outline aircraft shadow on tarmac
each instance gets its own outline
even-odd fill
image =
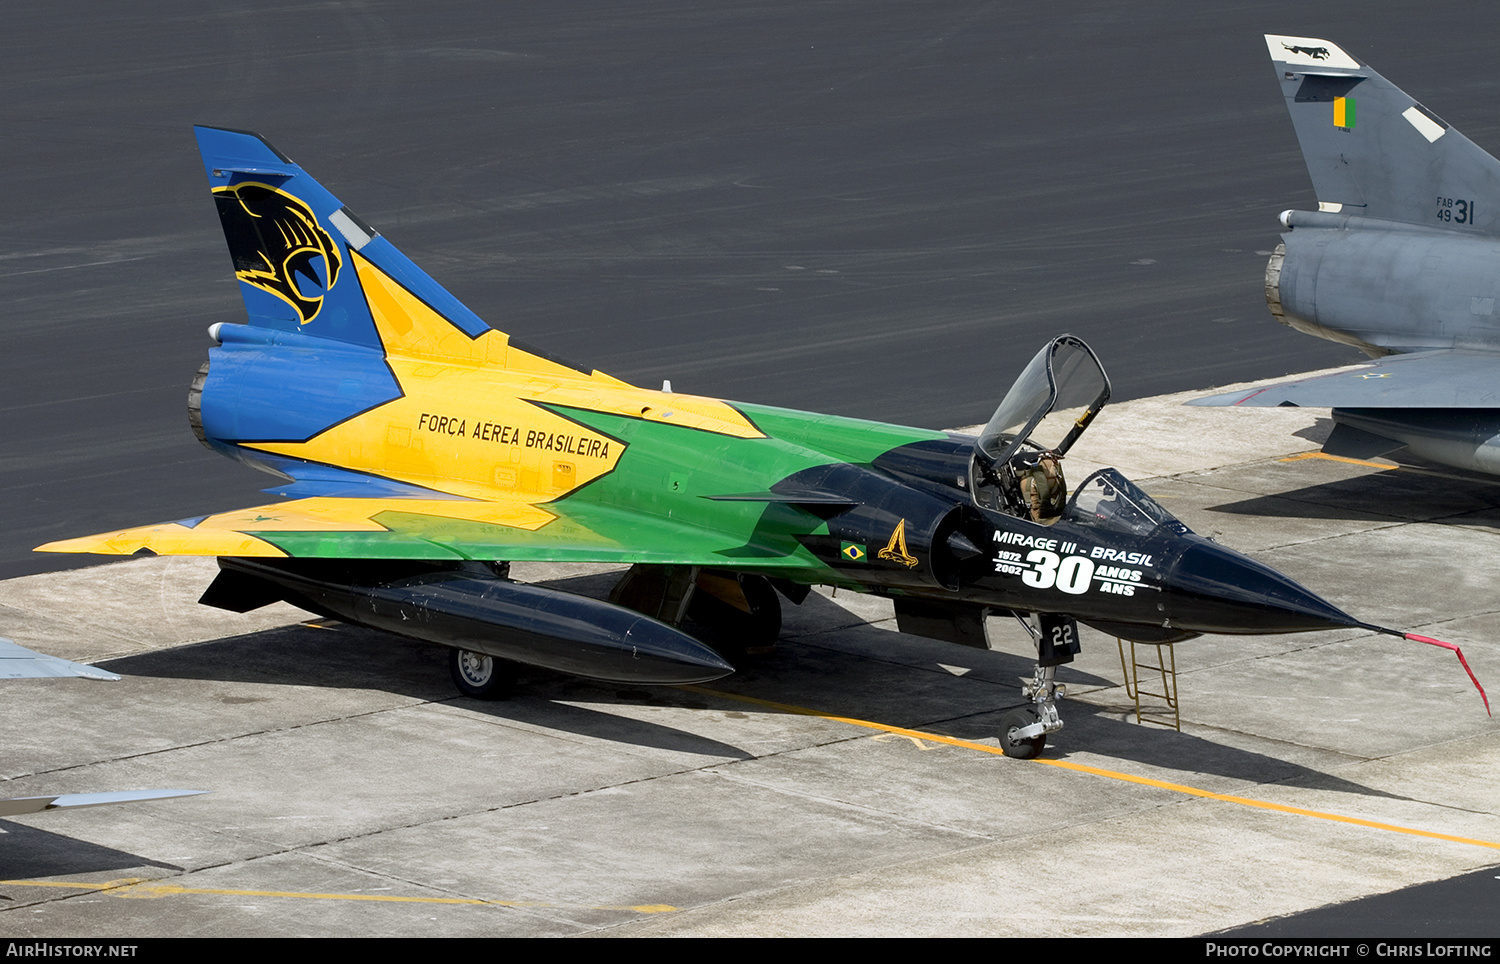
[[[20,879],[126,871],[137,872],[145,868],[153,868],[173,872],[183,872],[184,867],[141,857],[130,853],[50,831],[6,820],[0,820],[0,830],[5,833],[0,839],[0,848],[4,855],[2,875],[8,879]],[[7,901],[14,899],[0,892],[0,897]],[[0,910],[7,905],[0,903]]]
[[[683,729],[598,708],[656,706],[745,715],[786,713],[780,708],[736,701],[726,706],[699,691],[592,681],[542,670],[524,670],[517,694],[508,700],[487,703],[454,694],[444,652],[437,647],[346,624],[301,624],[108,661],[109,669],[129,676],[378,690],[420,700],[452,703],[499,719],[605,741],[731,760],[752,760],[758,753]],[[911,729],[923,729],[967,740],[993,742],[1002,712],[1021,703],[1018,682],[1031,674],[1032,659],[1024,640],[1001,640],[1018,652],[969,650],[869,625],[825,597],[812,593],[800,607],[789,607],[786,630],[775,654],[741,659],[739,672],[714,686],[730,694]],[[1200,776],[1206,774],[1260,783],[1282,782],[1371,796],[1405,799],[1265,754],[1121,718],[1122,692],[1110,707],[1072,699],[1065,736],[1047,754],[1060,759],[1074,749],[1109,758]],[[1116,682],[1067,666],[1058,676],[1078,693],[1116,688]],[[593,576],[546,583],[573,592],[607,590],[611,576]],[[957,663],[969,671],[960,677],[940,667]],[[1109,645],[1105,637],[1092,635],[1091,645]]]
[[[680,729],[602,712],[568,702],[639,704],[657,702],[708,708],[699,696],[666,691],[592,682],[538,670],[525,670],[517,695],[499,703],[462,698],[452,689],[445,652],[438,647],[347,624],[300,624],[108,661],[113,670],[128,676],[273,685],[287,685],[378,690],[417,700],[452,703],[502,719],[632,745],[732,759],[748,759],[753,755],[735,747]]]
[[[1379,471],[1208,507],[1208,511],[1239,515],[1376,522],[1413,521],[1493,528],[1500,528],[1500,479],[1403,457],[1399,453],[1391,457],[1401,463],[1398,469]]]

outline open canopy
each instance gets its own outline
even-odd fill
[[[978,453],[993,463],[1004,463],[1028,442],[1035,448],[1063,455],[1107,402],[1110,394],[1109,380],[1095,354],[1080,338],[1063,334],[1054,339],[1037,354],[1019,376],[981,433],[977,446]],[[1076,418],[1047,419],[1048,414],[1082,408]]]

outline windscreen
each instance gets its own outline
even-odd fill
[[[1106,468],[1092,474],[1076,489],[1064,513],[1064,519],[1082,525],[1138,535],[1148,535],[1161,526],[1171,526],[1174,532],[1183,533],[1190,531],[1158,503],[1113,468]]]

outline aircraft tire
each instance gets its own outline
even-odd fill
[[[999,729],[999,743],[1004,755],[1018,759],[1031,759],[1036,757],[1045,746],[1046,741],[1045,734],[1027,739],[1018,739],[1012,735],[1017,729],[1034,724],[1038,719],[1036,713],[1029,708],[1017,708],[1008,712],[1002,717]]]
[[[751,606],[751,613],[742,630],[746,648],[751,651],[774,647],[780,636],[782,621],[780,598],[768,580],[759,576],[745,576],[741,578],[742,588]]]
[[[453,648],[449,650],[450,672],[454,683],[461,695],[480,700],[504,700],[514,692],[517,675],[515,665],[507,661],[494,658],[481,653]]]
[[[690,618],[702,625],[711,634],[705,641],[717,648],[729,649],[734,655],[763,655],[773,651],[780,634],[782,621],[780,598],[767,579],[754,575],[739,576],[740,586],[751,609],[748,614],[720,600],[701,592],[696,594],[690,607]]]

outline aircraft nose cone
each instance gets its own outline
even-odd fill
[[[1168,579],[1169,588],[1165,605],[1172,627],[1199,632],[1248,634],[1308,631],[1363,625],[1357,620],[1278,571],[1224,547],[1200,541],[1186,549],[1178,559]]]

